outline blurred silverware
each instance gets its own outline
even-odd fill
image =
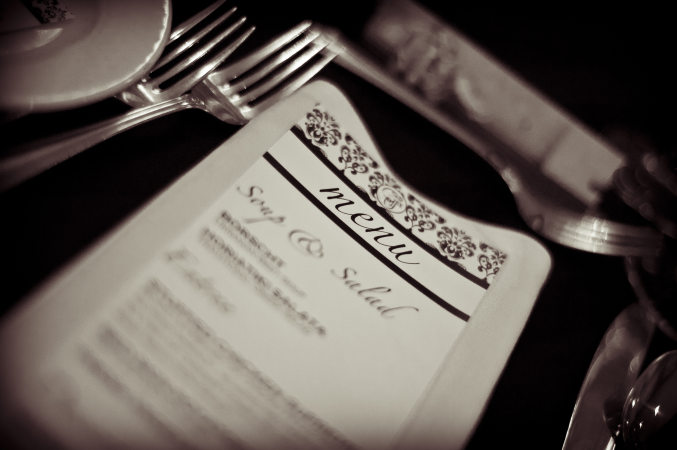
[[[666,245],[657,257],[625,257],[626,274],[639,302],[645,309],[657,326],[665,335],[673,340],[677,341],[677,242],[670,240],[666,240]]]
[[[514,195],[521,215],[534,231],[560,244],[590,252],[614,255],[655,255],[662,246],[662,235],[651,227],[623,223],[603,217],[596,206],[614,171],[624,163],[623,158],[606,143],[515,77],[457,33],[411,1],[385,2],[364,33],[373,37],[370,43],[375,45],[392,38],[387,61],[377,59],[328,28],[324,30],[336,37],[330,49],[337,53],[335,62],[394,97],[461,141],[485,159],[502,177]],[[418,47],[411,43],[412,37],[403,32],[408,26],[416,27],[418,32],[439,37],[439,43],[422,42]],[[422,75],[427,64],[434,73],[429,76]],[[457,59],[463,51],[467,61]],[[404,48],[394,43],[401,38]],[[459,66],[468,63],[464,73]]]
[[[203,110],[228,123],[235,124],[244,124],[275,102],[295,91],[306,83],[335,57],[332,53],[322,54],[331,40],[312,27],[310,22],[303,22],[232,65],[212,73],[193,88],[191,92],[166,101],[135,109],[120,117],[99,123],[79,131],[79,135],[73,138],[73,141],[82,140],[86,143],[99,142],[132,127],[177,111],[193,108]],[[19,181],[15,177],[10,184],[0,181],[0,189],[6,188]]]
[[[649,227],[630,225],[599,217],[582,204],[574,201],[563,190],[541,173],[529,168],[524,164],[513,164],[500,144],[487,139],[441,111],[384,69],[362,51],[345,41],[338,39],[331,49],[337,53],[336,63],[365,79],[411,108],[473,149],[498,171],[514,195],[520,212],[528,225],[537,232],[554,241],[567,246],[596,253],[615,255],[652,255],[657,253],[662,244],[662,235]]]
[[[672,350],[663,354],[650,363],[634,384],[625,402],[623,409],[622,432],[623,448],[634,449],[659,450],[674,450],[677,439],[677,350]]]
[[[646,149],[633,161],[617,170],[614,174],[614,186],[621,199],[646,219],[651,222],[662,232],[673,239],[677,239],[677,169],[669,156],[664,154],[660,154],[652,149]]]
[[[245,17],[236,18],[236,6],[225,11],[220,9],[226,0],[218,0],[178,26],[171,32],[165,52],[147,76],[117,96],[122,100],[135,107],[155,104],[174,98],[188,91],[214,70],[237,48],[241,45],[254,30],[253,26],[236,35],[236,33],[246,21]],[[0,160],[0,191],[5,190],[30,178],[112,136],[157,116],[158,112],[151,106],[151,111],[144,115],[137,109],[103,123],[32,143],[15,150],[13,155]]]
[[[639,375],[648,348],[654,332],[655,326],[639,303],[633,303],[621,312],[606,331],[595,353],[577,398],[563,446],[563,450],[614,449],[615,439],[621,432],[621,417],[624,403],[631,387]]]

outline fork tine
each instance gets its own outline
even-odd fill
[[[313,77],[337,55],[330,47],[337,37],[331,33],[325,33],[312,26],[312,22],[306,20],[250,55],[214,73],[207,79],[221,94],[225,95],[233,109],[232,113],[238,116],[242,121],[247,121],[264,109],[282,98],[298,89]]]
[[[203,37],[231,16],[237,9],[237,7],[233,7],[214,20],[207,26],[201,28],[199,32],[192,36],[180,45],[163,56],[154,67],[154,71],[165,65],[190,48]],[[171,34],[168,44],[176,41],[185,33],[206,19],[216,9],[226,1],[222,0],[219,4],[214,4],[206,10],[202,11],[192,18],[187,21],[189,26],[176,32]],[[182,27],[184,23],[179,26]]]
[[[240,36],[219,52],[213,56],[205,63],[197,64],[194,70],[184,76],[171,87],[167,89],[167,92],[174,91],[175,95],[179,95],[202,80],[218,66],[244,42],[255,30],[255,26],[251,26],[246,30]],[[242,23],[232,26],[237,29]]]
[[[282,67],[279,71],[252,89],[246,91],[244,95],[241,95],[239,101],[243,103],[248,103],[254,100],[263,94],[270,91],[288,77],[296,72],[325,48],[329,45],[326,41],[318,43],[317,39],[318,35],[312,37],[312,41],[301,49],[295,49],[292,55],[299,53],[300,54],[291,60],[287,57],[274,67],[270,68],[265,68],[270,70]],[[327,63],[325,63],[317,70],[321,69]],[[304,51],[300,53],[300,50]]]
[[[229,83],[229,90],[238,91],[247,86],[252,86],[273,71],[289,60],[295,55],[300,52],[308,49],[309,44],[319,37],[319,33],[314,31],[307,34],[300,40],[294,43],[294,45],[277,54],[266,61],[265,65],[255,65],[256,69],[244,72],[244,76],[236,78],[233,83]]]
[[[225,84],[245,73],[272,55],[273,53],[287,45],[309,28],[313,24],[309,21],[304,21],[264,46],[243,59],[237,61],[227,68],[221,70],[218,75],[218,80],[214,80],[220,84]]]
[[[280,88],[275,91],[275,94],[259,102],[254,106],[247,107],[248,114],[253,115],[267,108],[284,97],[294,92],[308,82],[313,77],[337,55],[331,51],[323,54],[321,58],[311,66],[306,69],[290,82],[285,84]]]
[[[152,84],[156,87],[190,67],[197,61],[222,42],[245,23],[247,17],[242,17],[233,24],[203,45],[198,46],[189,57],[181,57],[174,66],[158,75],[153,76],[151,72]],[[233,9],[231,13],[235,11]]]
[[[191,29],[196,25],[201,22],[213,12],[226,2],[226,0],[218,0],[213,3],[202,10],[190,18],[186,20],[177,26],[171,33],[169,39],[169,43],[173,42]]]
[[[253,115],[267,108],[282,98],[292,93],[308,82],[312,78],[325,66],[331,62],[337,54],[333,53],[324,53],[322,58],[309,67],[291,81],[275,91],[275,95],[269,97],[253,106],[246,108],[248,110],[248,114]]]

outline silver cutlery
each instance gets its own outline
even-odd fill
[[[672,350],[664,353],[650,363],[634,384],[628,395],[623,408],[622,435],[623,448],[640,449],[674,449],[677,439],[677,380],[677,350]]]
[[[324,29],[335,37],[330,50],[337,54],[335,62],[395,98],[462,142],[486,160],[503,178],[515,198],[519,212],[529,227],[551,240],[566,246],[595,253],[624,256],[631,255],[656,255],[664,243],[662,235],[651,227],[627,224],[597,216],[594,210],[575,199],[556,183],[538,170],[509,155],[514,152],[493,139],[489,139],[476,129],[468,127],[460,120],[452,116],[427,100],[418,92],[388,71],[372,57],[337,34],[335,30]]]
[[[563,450],[611,449],[615,448],[615,438],[621,433],[621,419],[624,403],[629,392],[639,374],[655,329],[654,323],[639,303],[633,303],[622,311],[615,319],[606,331],[595,353],[577,398],[563,446]]]
[[[330,50],[337,53],[335,62],[395,98],[462,142],[486,160],[503,178],[516,200],[519,212],[529,227],[552,241],[574,248],[596,253],[625,256],[657,254],[663,245],[663,235],[652,227],[622,223],[602,216],[597,207],[601,190],[610,186],[614,170],[623,164],[622,158],[605,142],[547,100],[486,57],[468,41],[414,2],[399,0],[382,5],[365,27],[364,34],[369,45],[379,49],[386,60],[377,59],[337,34],[335,30],[324,29],[336,37]],[[566,146],[566,150],[554,146],[557,142]],[[463,51],[466,56],[467,61],[458,57]],[[469,67],[458,67],[465,62]]]
[[[242,30],[247,17],[237,17],[237,8],[233,7],[223,12],[221,7],[227,0],[219,0],[177,26],[170,35],[165,52],[147,75],[137,83],[118,95],[121,100],[136,107],[156,104],[179,96],[188,91],[214,70],[246,40],[254,30],[253,25]],[[158,116],[154,107],[148,109],[135,109],[114,119],[26,145],[13,151],[13,155],[0,160],[0,191],[5,190],[30,178],[98,143],[118,133]]]
[[[660,154],[654,150],[648,149],[643,151],[636,161],[618,169],[614,174],[614,185],[617,192],[623,201],[646,219],[651,222],[662,232],[673,239],[677,239],[677,175],[675,166],[667,155]]]
[[[228,123],[241,125],[247,122],[271,105],[301,87],[333,59],[334,54],[322,52],[332,40],[314,28],[310,22],[303,22],[231,65],[210,74],[188,93],[172,99],[135,109],[120,117],[99,123],[78,131],[78,135],[70,138],[71,142],[66,144],[61,140],[52,144],[52,148],[67,148],[75,142],[84,142],[84,146],[90,146],[135,126],[177,111],[188,109],[201,109]],[[15,167],[5,164],[0,165],[0,173],[12,176],[9,183],[0,181],[0,189],[8,187],[21,181],[31,174],[25,168],[33,168],[28,164],[23,163],[31,158],[39,160],[44,153],[55,152],[51,149],[26,153],[18,167],[19,171],[15,171]]]
[[[271,41],[248,56],[223,69],[212,73],[187,96],[185,101],[190,103],[191,107],[199,108],[214,115],[225,122],[235,124],[244,124],[270,106],[303,86],[334,58],[335,54],[325,51],[333,40],[333,36],[325,34],[315,28],[311,21],[304,21]]]
[[[219,9],[227,0],[218,0],[183,22],[174,29],[170,35],[164,52],[151,71],[136,84],[116,96],[134,107],[143,106],[174,98],[188,91],[215,69],[243,43],[254,30],[255,26],[250,26],[223,48],[218,46],[232,38],[235,34],[246,22],[246,17],[236,17],[238,7],[234,6],[224,11]],[[218,34],[205,38],[210,33],[216,30]]]

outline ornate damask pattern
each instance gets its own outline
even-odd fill
[[[338,125],[329,114],[318,109],[315,109],[306,115],[305,131],[310,139],[317,145],[322,146],[334,146],[338,144],[342,136],[338,128]]]
[[[341,156],[337,160],[344,165],[343,170],[346,171],[350,171],[354,175],[358,173],[367,173],[370,169],[374,169],[378,168],[378,165],[359,145],[350,135],[345,135],[344,142],[340,147],[340,152]]]
[[[316,106],[297,125],[310,145],[314,146],[335,168],[367,198],[389,216],[416,240],[433,249],[439,258],[450,263],[457,270],[463,271],[489,285],[507,258],[506,254],[491,246],[474,238],[462,229],[451,224],[431,206],[409,191],[386,167],[382,167],[350,134],[344,131],[333,117],[320,106]]]
[[[423,232],[427,230],[435,230],[437,226],[445,223],[445,219],[443,218],[424,203],[420,201],[413,195],[409,194],[407,197],[409,201],[406,210],[405,222],[410,223],[413,228],[420,232]]]
[[[439,230],[437,233],[438,241],[442,253],[455,260],[468,258],[474,256],[477,246],[473,241],[472,237],[465,233],[464,231],[457,228],[444,225]]]

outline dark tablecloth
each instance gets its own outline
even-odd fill
[[[602,135],[616,128],[649,136],[660,149],[672,146],[671,111],[675,98],[674,70],[668,64],[674,49],[666,11],[645,11],[635,9],[602,11],[570,5],[544,4],[539,10],[521,10],[503,6],[498,9],[463,4],[442,6],[428,1],[430,7]],[[0,195],[0,249],[4,263],[1,297],[4,312],[15,306],[35,286],[129,216],[203,158],[238,129],[202,112],[188,111],[171,115],[117,136],[26,183]],[[579,387],[602,334],[615,315],[635,298],[625,276],[622,258],[583,253],[542,239],[552,255],[554,266],[468,448],[487,448],[498,440],[519,448],[560,448]],[[331,64],[321,75],[339,85],[359,110],[393,168],[412,185],[454,210],[482,220],[518,229],[533,235],[518,214],[512,195],[498,175],[469,149],[385,95],[340,68]],[[373,9],[374,2],[291,2],[239,2],[259,27],[255,34],[260,41],[306,17],[336,26],[357,41],[362,26]],[[113,99],[71,111],[27,116],[2,128],[8,143],[97,120],[128,109]],[[174,1],[174,20],[194,13],[203,2]]]

